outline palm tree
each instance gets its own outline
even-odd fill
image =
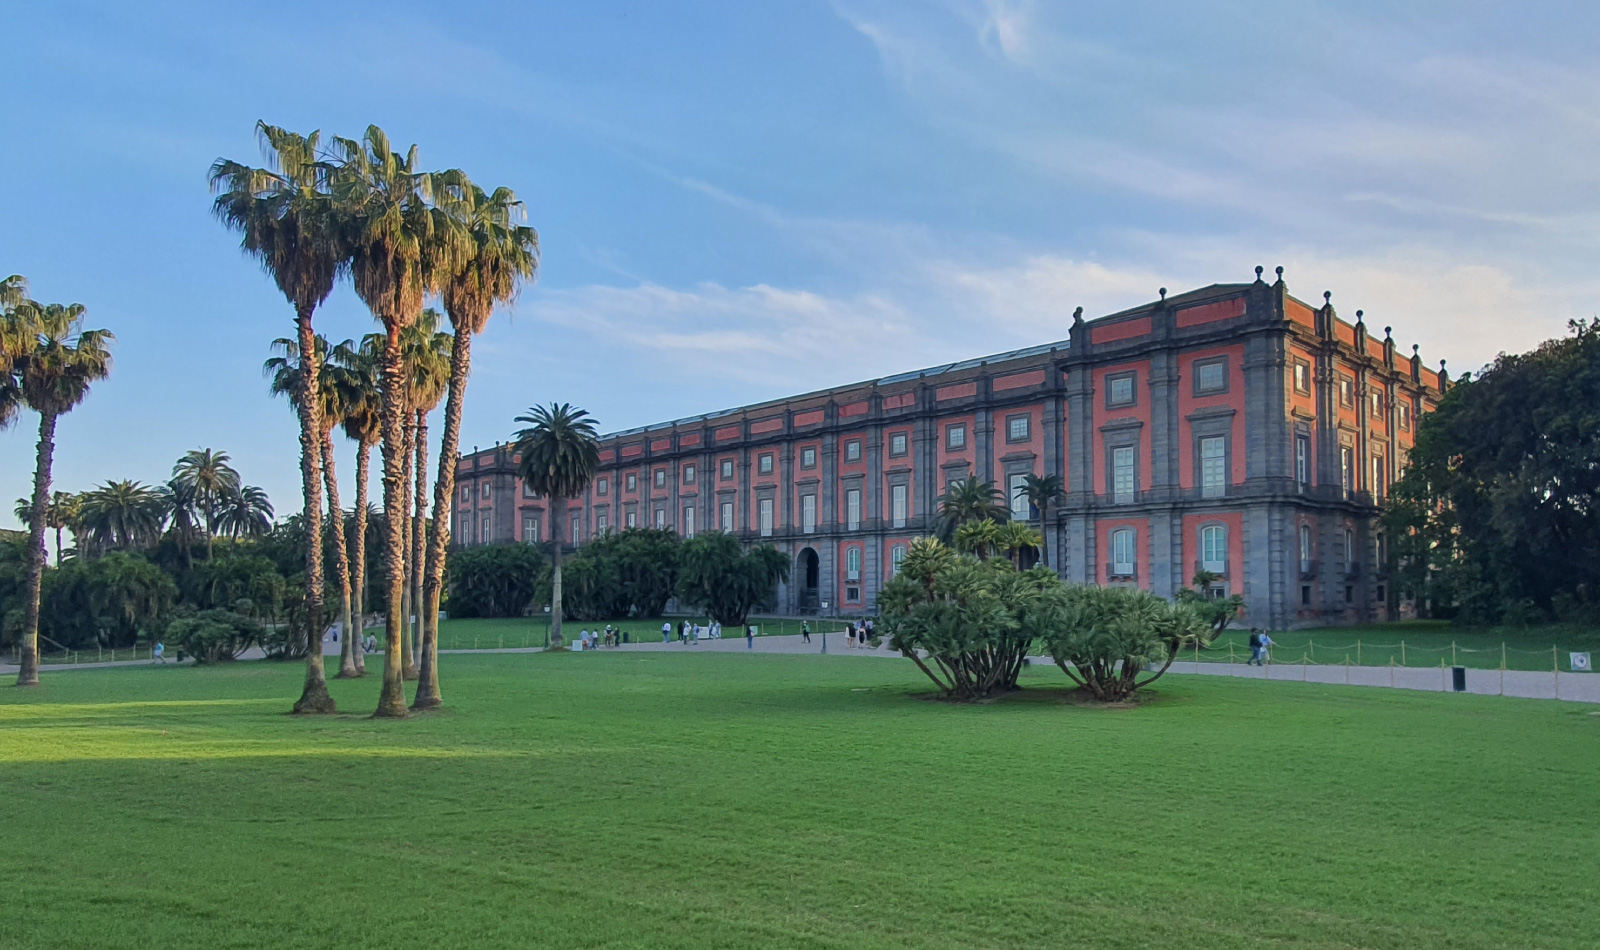
[[[981,560],[985,560],[993,550],[1001,545],[1002,537],[1000,525],[993,521],[985,520],[972,520],[962,524],[953,532],[953,543],[958,551],[974,554]]]
[[[17,686],[38,685],[38,658],[37,645],[41,583],[46,554],[43,541],[53,459],[54,436],[58,418],[78,405],[87,395],[92,384],[109,376],[111,361],[108,345],[115,338],[106,330],[84,330],[81,323],[85,309],[82,305],[41,304],[30,300],[13,308],[27,327],[19,335],[27,340],[11,361],[20,382],[22,402],[39,414],[40,422],[33,496],[29,520],[22,647]]]
[[[343,511],[340,502],[332,429],[342,421],[352,383],[346,380],[342,368],[330,362],[328,340],[320,334],[313,334],[314,358],[309,362],[316,367],[320,378],[314,389],[319,402],[316,417],[319,425],[318,442],[323,480],[329,507],[327,527],[333,543],[335,574],[341,597],[339,617],[340,629],[346,633],[341,642],[341,658],[338,679],[358,676],[348,633],[351,625],[351,583],[344,533]],[[305,360],[301,360],[298,342],[280,337],[271,344],[275,355],[263,363],[263,373],[270,378],[269,391],[274,395],[284,395],[294,404],[306,388],[300,377]]]
[[[72,493],[55,491],[46,504],[45,520],[47,528],[53,530],[55,535],[55,563],[59,567],[64,557],[62,532],[75,524],[80,508],[80,496]],[[32,500],[27,498],[18,498],[15,504],[14,513],[19,522],[26,524],[31,514]]]
[[[80,539],[80,547],[85,543],[96,551],[137,549],[151,546],[159,541],[163,524],[170,511],[170,502],[162,491],[131,480],[112,480],[82,495],[79,526],[83,533]]]
[[[427,418],[443,397],[449,376],[451,335],[438,329],[442,321],[439,313],[429,307],[417,323],[404,331],[403,346],[409,386],[408,401],[411,413],[409,442],[414,454],[414,462],[408,457],[408,470],[413,472],[415,487],[412,517],[406,528],[408,557],[405,613],[407,618],[405,673],[406,679],[417,679],[420,674],[415,662],[419,651],[417,640],[420,630],[413,629],[411,618],[417,616],[417,629],[422,626],[421,615],[427,500]]]
[[[381,438],[381,395],[379,377],[379,349],[367,345],[357,348],[353,341],[346,340],[333,350],[329,357],[343,369],[342,378],[346,390],[342,426],[347,437],[357,443],[356,492],[352,529],[348,533],[350,552],[352,597],[356,622],[352,632],[359,637],[363,631],[366,612],[366,538],[370,505],[368,499],[370,450]],[[351,652],[357,675],[365,675],[364,652],[353,644]]]
[[[384,555],[388,588],[384,677],[376,717],[405,717],[406,711],[401,649],[404,566],[404,533],[406,501],[404,436],[407,387],[400,332],[419,318],[425,294],[433,287],[434,209],[428,205],[433,177],[418,171],[415,145],[404,156],[394,152],[384,131],[370,125],[361,140],[335,139],[341,161],[333,184],[350,247],[350,268],[355,291],[384,328],[384,344],[381,357],[383,486],[387,528]]]
[[[1002,493],[990,481],[981,481],[975,478],[966,478],[951,482],[940,500],[940,535],[942,540],[949,540],[960,526],[972,521],[990,521],[999,522],[1007,520],[1009,512],[1003,501]]]
[[[511,190],[503,187],[487,194],[460,174],[449,176],[439,195],[450,240],[439,242],[446,251],[446,271],[441,288],[441,297],[454,331],[450,355],[450,370],[431,525],[425,557],[422,606],[423,630],[419,680],[413,708],[430,708],[443,702],[438,686],[436,656],[440,597],[442,592],[462,416],[470,369],[470,347],[473,336],[483,331],[496,308],[513,302],[521,286],[535,278],[539,260],[538,234],[533,228],[518,224],[524,209]]]
[[[163,502],[163,518],[170,518],[170,530],[181,551],[186,569],[192,567],[191,548],[200,531],[200,525],[203,519],[194,484],[174,477],[156,490]]]
[[[561,578],[561,558],[563,543],[559,526],[563,524],[567,500],[581,496],[599,468],[599,449],[595,423],[585,411],[566,404],[552,404],[548,407],[536,406],[514,420],[529,425],[518,432],[513,452],[521,455],[518,474],[533,491],[549,499],[552,524],[556,527],[552,551],[551,645],[561,646],[562,597]]]
[[[271,532],[274,509],[266,492],[259,487],[246,485],[239,488],[223,499],[217,517],[217,529],[228,536],[235,545],[240,538],[263,538]]]
[[[27,301],[27,280],[19,275],[12,275],[0,280],[0,430],[7,428],[14,420],[21,403],[21,392],[13,375],[14,359],[26,348],[28,341],[24,316],[15,312],[15,308]],[[27,519],[19,515],[19,522]]]
[[[1048,514],[1050,507],[1065,497],[1065,483],[1061,476],[1052,474],[1041,476],[1030,473],[1024,479],[1023,493],[1032,507],[1038,514],[1041,536],[1048,534]],[[1042,543],[1039,548],[1041,564],[1048,566],[1048,543]]]
[[[346,258],[329,183],[329,166],[318,160],[319,133],[302,136],[258,121],[257,131],[270,168],[256,168],[221,159],[213,164],[209,180],[217,196],[212,210],[228,227],[241,233],[241,249],[259,261],[295,310],[296,340],[301,351],[316,359],[312,325],[313,314],[331,292]],[[321,460],[318,377],[314,364],[300,377],[304,391],[298,404],[305,524],[307,533],[304,617],[323,617]],[[333,713],[337,708],[327,689],[317,623],[307,625],[307,671],[302,693],[293,710],[298,713]]]
[[[1022,569],[1023,556],[1026,551],[1042,549],[1043,539],[1041,534],[1025,523],[1012,521],[997,526],[996,547],[1004,552],[1018,570]]]
[[[207,560],[212,558],[217,511],[223,499],[238,490],[240,482],[239,474],[231,465],[228,453],[206,448],[189,451],[175,463],[172,474],[173,480],[192,491],[196,507],[202,517],[206,531]]]

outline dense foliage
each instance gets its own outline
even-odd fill
[[[1406,471],[1393,487],[1385,514],[1392,566],[1401,589],[1417,598],[1423,612],[1473,623],[1524,623],[1552,619],[1593,623],[1600,615],[1600,321],[1572,324],[1572,336],[1549,341],[1527,354],[1501,355],[1479,378],[1462,380],[1445,394],[1437,410],[1422,417]]]
[[[726,626],[742,625],[753,609],[772,605],[778,582],[787,579],[790,566],[788,557],[769,544],[762,544],[745,551],[740,541],[733,535],[719,532],[700,535],[683,542],[678,593],[685,604],[705,610],[715,621]]]
[[[607,533],[584,545],[564,566],[564,608],[569,619],[608,619],[632,616],[654,617],[659,615],[677,591],[681,541],[676,532],[664,529],[633,528],[617,533]]]
[[[241,613],[225,609],[209,609],[200,611],[186,610],[168,622],[164,636],[168,645],[177,649],[181,655],[192,657],[199,663],[211,663],[235,659],[250,647],[262,642],[266,635],[266,628],[258,621]]]
[[[548,570],[548,559],[537,545],[508,543],[469,547],[453,552],[447,562],[450,615],[454,617],[521,617],[533,608],[542,578]]]
[[[1032,635],[1038,637],[1064,674],[1101,702],[1121,701],[1162,676],[1185,647],[1208,645],[1214,634],[1213,627],[1188,604],[1169,602],[1149,592],[1132,587],[1099,587],[1057,584],[1040,596],[1027,611],[1023,626]],[[1158,670],[1140,678],[1151,664],[1161,664]]]

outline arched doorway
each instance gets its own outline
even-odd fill
[[[814,549],[808,547],[802,549],[798,557],[796,574],[799,582],[798,601],[797,607],[800,613],[818,613],[820,606],[820,562],[818,554]]]

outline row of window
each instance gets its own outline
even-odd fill
[[[1136,530],[1130,527],[1121,527],[1113,530],[1109,536],[1109,551],[1108,574],[1110,579],[1134,579],[1137,573]],[[1228,550],[1228,540],[1227,527],[1223,525],[1206,525],[1201,528],[1199,534],[1201,569],[1221,575],[1228,574],[1227,554]]]
[[[1301,523],[1298,534],[1300,570],[1305,574],[1313,573],[1315,566],[1312,525]],[[1354,571],[1359,565],[1354,529],[1346,528],[1343,533],[1343,562],[1346,566],[1347,571]],[[1383,532],[1378,532],[1374,539],[1374,551],[1375,563],[1381,565],[1387,562],[1386,538]]]
[[[1219,395],[1228,392],[1228,356],[1219,356],[1195,361],[1193,372],[1193,392],[1195,396]],[[1125,408],[1137,406],[1137,370],[1108,374],[1105,378],[1105,406],[1109,409]]]
[[[1310,462],[1311,446],[1309,433],[1300,433],[1295,436],[1295,466],[1296,480],[1303,489],[1311,485],[1311,466]],[[1356,453],[1353,445],[1341,445],[1339,449],[1340,455],[1340,487],[1347,495],[1357,490],[1356,467]],[[1385,498],[1388,485],[1388,470],[1384,454],[1374,452],[1371,456],[1371,476],[1367,487],[1376,501]]]
[[[1355,386],[1356,381],[1354,376],[1344,373],[1337,373],[1338,403],[1345,408],[1356,408]],[[1308,361],[1296,359],[1294,363],[1294,388],[1301,394],[1311,394],[1312,368]],[[1368,413],[1371,419],[1383,419],[1385,410],[1385,392],[1375,388],[1368,393]],[[1412,424],[1412,405],[1408,399],[1396,399],[1397,424],[1402,431],[1410,431]]]

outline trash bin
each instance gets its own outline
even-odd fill
[[[1461,666],[1451,667],[1452,679],[1452,687],[1455,692],[1466,692],[1466,668]]]

